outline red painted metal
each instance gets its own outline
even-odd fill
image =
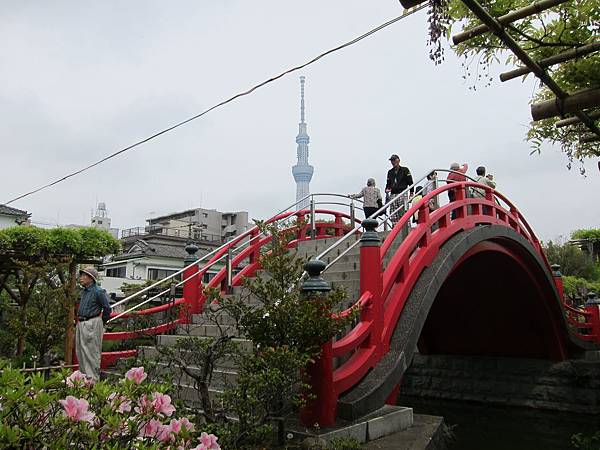
[[[421,273],[433,260],[442,245],[455,234],[461,231],[470,229],[479,224],[491,224],[509,227],[526,239],[539,254],[547,269],[550,268],[539,241],[526,221],[517,209],[504,195],[485,186],[485,198],[472,198],[465,195],[466,190],[472,187],[483,188],[478,184],[468,181],[440,187],[427,195],[408,209],[387,237],[380,250],[380,262],[384,259],[396,237],[416,213],[418,213],[417,225],[411,231],[394,254],[383,272],[381,297],[383,301],[381,315],[383,319],[382,342],[386,351],[405,303]],[[353,356],[335,371],[334,378],[338,395],[356,384],[372,366],[377,363],[381,356],[375,352],[368,355],[364,352],[365,334],[367,329],[372,326],[374,316],[365,313],[356,327],[340,340],[335,350],[335,356],[341,356],[354,352]],[[429,200],[445,192],[451,188],[456,190],[456,200],[431,212],[428,207]],[[373,275],[372,266],[361,262],[361,289],[368,289],[362,285],[363,279],[370,280]],[[585,325],[592,326],[597,316],[597,310],[576,313],[585,317]],[[557,351],[563,356],[567,353],[562,345]],[[596,338],[583,335],[583,339],[591,340]],[[376,293],[369,289],[373,296],[377,297]],[[526,263],[521,262],[529,270]]]
[[[361,345],[371,334],[373,321],[361,321],[352,331],[341,339],[333,343],[333,357],[339,357],[348,353]]]
[[[594,337],[594,338],[588,340],[598,343],[600,343],[600,306],[596,305],[585,306],[586,313],[589,314],[589,323],[591,327],[590,331]]]
[[[300,420],[306,426],[310,426],[329,427],[335,424],[337,404],[337,395],[335,392],[332,344],[329,342],[322,346],[321,355],[313,364],[308,367],[307,372],[312,388],[312,393],[315,397],[300,411]]]
[[[362,347],[375,347],[378,358],[382,356],[384,352],[384,344],[381,338],[383,330],[383,311],[382,286],[382,262],[380,256],[380,246],[367,246],[363,245],[360,249],[360,268],[364,267],[369,269],[360,271],[360,291],[361,295],[367,292],[371,292],[371,302],[361,309],[361,322],[371,323],[371,332],[368,339],[361,344]]]
[[[136,311],[132,311],[132,313],[126,314],[119,317],[121,319],[125,319],[133,317],[154,314],[161,312],[166,311],[182,304],[186,302],[185,298],[175,299],[175,302],[171,302],[158,306],[144,309]],[[116,317],[119,313],[117,312],[112,312],[110,317]]]
[[[185,323],[184,319],[179,318],[179,319],[152,327],[132,331],[112,332],[104,333],[103,339],[107,341],[115,341],[139,338],[139,337],[150,336],[164,333],[173,329],[178,325]]]
[[[138,353],[136,349],[129,350],[110,352],[103,352],[101,359],[101,368],[106,369],[110,367],[115,365],[118,360],[123,359],[135,357]]]
[[[390,394],[386,400],[386,404],[396,406],[397,404],[397,398],[400,392],[401,387],[400,383],[395,386]]]
[[[202,277],[195,273],[199,270],[197,266],[190,266],[183,271],[183,279],[186,280],[183,285],[183,297],[186,301],[187,309],[186,311],[182,311],[180,317],[184,320],[189,320],[191,314],[198,314],[201,310],[200,299],[202,291]]]

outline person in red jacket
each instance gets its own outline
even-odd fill
[[[466,181],[466,177],[464,175],[468,169],[468,164],[464,163],[461,167],[458,163],[455,162],[451,164],[450,168],[453,172],[449,173],[447,177],[447,183],[450,184],[455,182],[459,182]],[[449,189],[448,192],[449,201],[451,202],[455,201],[456,197],[456,189]],[[451,217],[455,220],[455,211],[452,211]]]

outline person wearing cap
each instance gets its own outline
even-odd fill
[[[385,191],[389,196],[389,198],[398,197],[398,199],[390,205],[391,219],[394,224],[399,220],[403,213],[404,199],[409,197],[405,195],[399,198],[399,193],[400,194],[413,184],[413,179],[409,168],[400,165],[400,159],[397,154],[393,154],[389,159],[393,167],[388,171]]]
[[[90,378],[99,380],[102,341],[104,330],[104,325],[110,317],[111,310],[106,291],[97,285],[98,273],[94,268],[82,268],[79,273],[79,280],[83,288],[81,294],[77,316],[78,320],[76,328],[76,353],[80,371]]]

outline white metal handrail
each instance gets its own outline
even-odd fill
[[[472,177],[461,172],[449,169],[432,169],[424,176],[419,179],[400,193],[388,199],[389,200],[368,218],[374,218],[379,222],[378,226],[387,221],[395,214],[404,209],[406,205],[402,205],[391,212],[391,205],[398,201],[398,197],[406,196],[406,204],[414,199],[414,190],[422,181],[427,181],[423,189],[431,183],[437,184],[441,182],[451,183],[453,180],[435,178],[434,180],[428,180],[429,175],[434,172],[439,172],[454,173],[476,182]],[[360,225],[354,228],[340,239],[335,242],[321,253],[314,258],[316,260],[322,260],[325,256],[344,242],[349,239],[363,227]],[[327,270],[344,256],[357,245],[361,242],[357,240],[356,242],[349,246],[328,264],[326,266],[323,272]],[[390,212],[381,219],[379,215],[388,209],[390,207]],[[413,194],[411,196],[406,194]]]
[[[159,280],[137,292],[112,305],[114,307],[128,303],[133,299],[166,282],[173,279],[186,270],[201,263],[231,244],[231,241],[223,244],[217,248],[197,259],[192,263],[186,266],[161,280]],[[314,202],[315,197],[324,197],[328,196],[333,197],[348,198],[348,196],[335,193],[317,193],[309,194],[272,216],[270,220],[288,211],[310,198],[313,205],[326,205],[349,206],[354,209],[354,203],[358,199],[352,199],[350,204],[338,202]],[[255,226],[233,239],[238,241],[237,246],[231,250],[236,253],[242,252],[244,247],[251,244],[254,240],[259,239],[265,235],[262,232],[253,237],[249,237],[259,228]],[[117,315],[109,320],[109,323],[137,309],[155,299],[169,292],[170,288],[155,295]],[[202,272],[217,264],[230,255],[227,252],[215,260],[204,266],[193,274],[176,284],[178,286]],[[359,204],[365,202],[358,200]],[[355,228],[355,223],[351,225]],[[361,206],[357,207],[362,210]]]

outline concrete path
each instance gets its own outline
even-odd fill
[[[363,446],[364,449],[371,450],[442,450],[446,448],[444,440],[443,429],[443,417],[414,414],[414,425],[408,429],[380,439],[369,442]]]

